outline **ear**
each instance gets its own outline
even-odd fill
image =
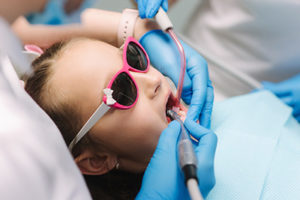
[[[93,152],[89,150],[86,150],[74,159],[81,172],[86,175],[102,175],[109,172],[111,170],[116,166],[117,162],[117,156],[113,154],[104,152]]]

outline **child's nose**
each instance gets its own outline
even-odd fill
[[[161,76],[160,76],[156,73],[152,73],[154,72],[150,69],[147,73],[132,73],[133,76],[137,83],[139,89],[139,93],[141,93],[145,94],[148,98],[153,98],[157,95],[159,94],[161,87],[162,81]]]

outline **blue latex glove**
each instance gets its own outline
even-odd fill
[[[179,166],[177,152],[177,142],[179,134],[181,128],[179,123],[173,120],[163,132],[160,137],[159,141],[153,156],[146,170],[144,175],[141,190],[135,199],[142,200],[147,199],[180,200],[189,199],[189,195],[186,187],[184,183],[184,178]],[[193,136],[199,140],[199,144],[195,144],[195,150],[198,161],[198,167],[197,172],[200,186],[200,190],[204,198],[206,197],[215,184],[214,167],[214,158],[217,141],[217,138],[215,134],[196,123],[190,120],[186,125],[188,130]]]
[[[56,25],[60,25],[65,24],[76,23],[80,22],[80,15],[83,10],[87,8],[91,8],[95,1],[96,0],[84,0],[81,5],[79,9],[76,10],[69,14],[65,14],[64,6],[66,2],[66,0],[49,0],[44,9],[43,12],[39,13],[33,13],[29,15],[26,16],[27,21],[32,24],[37,24]]]
[[[137,4],[138,4],[138,8],[139,12],[141,18],[153,18],[156,14],[159,8],[162,7],[166,12],[168,9],[168,0],[136,0]]]
[[[279,83],[264,82],[262,83],[265,89],[267,89],[271,91],[286,104],[293,108],[293,116],[298,120],[296,121],[300,122],[300,74],[297,75],[289,79]]]
[[[210,80],[209,80],[207,64],[204,58],[193,49],[183,42],[181,41],[182,45],[183,45],[186,57],[186,72],[182,94],[182,98],[186,103],[190,105],[187,115],[187,118],[195,121],[199,120],[200,124],[206,128],[210,128],[210,120],[213,104],[214,95],[213,94],[213,88]],[[171,78],[177,87],[180,71],[180,58],[178,50],[175,44],[169,35],[159,30],[152,30],[143,35],[140,42],[147,52],[149,56],[152,65],[163,74]]]

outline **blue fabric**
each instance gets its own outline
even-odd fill
[[[289,106],[293,108],[293,116],[298,120],[296,121],[300,122],[300,74],[297,75],[284,81],[277,83],[266,82],[262,82],[264,89],[268,89],[272,92],[285,103]]]
[[[290,117],[287,122],[283,128],[272,160],[270,169],[265,181],[261,196],[261,199],[273,199],[271,200],[287,199],[291,200],[300,198],[300,128],[298,122],[294,118]]]
[[[80,8],[69,15],[67,15],[64,11],[64,5],[66,1],[67,0],[50,0],[47,4],[43,12],[41,13],[34,13],[27,16],[26,17],[28,21],[32,24],[36,24],[55,25],[60,25],[65,24],[76,23],[80,22],[80,15],[81,13],[84,9],[92,7],[95,2],[95,0],[85,0],[82,4]]]
[[[212,128],[218,136],[218,144],[215,157],[215,167],[216,185],[208,196],[207,200],[231,200],[276,199],[299,199],[300,195],[300,126],[292,116],[292,109],[284,104],[276,97],[272,93],[265,91],[254,93],[230,99],[215,105],[212,116]]]

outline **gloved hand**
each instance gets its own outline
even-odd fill
[[[210,128],[210,118],[212,110],[214,97],[213,92],[213,88],[210,80],[209,80],[207,64],[204,58],[193,49],[183,42],[181,40],[186,56],[186,71],[182,94],[182,98],[186,103],[191,105],[190,106],[186,117],[195,121],[199,120],[200,124],[206,128]],[[177,87],[180,71],[180,58],[178,50],[175,44],[169,35],[159,30],[153,30],[148,32],[141,37],[140,42],[147,52],[149,56],[152,65],[163,74],[171,78]]]
[[[300,121],[300,74],[297,75],[289,79],[279,83],[264,82],[262,83],[265,89],[267,89],[271,91],[286,104],[293,108],[293,114],[299,123]]]
[[[139,14],[141,18],[153,18],[156,14],[160,6],[161,7],[166,11],[168,10],[168,0],[136,0],[136,1],[138,5]]]
[[[135,199],[159,199],[170,200],[181,199],[179,200],[189,199],[189,195],[186,187],[184,183],[184,178],[178,163],[177,148],[177,142],[179,134],[181,128],[179,123],[173,120],[163,132],[160,137],[159,141],[153,156],[146,170],[144,175],[141,190]],[[206,197],[215,184],[214,169],[214,158],[217,140],[216,135],[198,124],[190,120],[187,124],[187,129],[193,136],[199,140],[199,143],[195,145],[195,150],[198,161],[198,170],[197,168],[199,182],[200,186],[200,190],[204,198]]]

